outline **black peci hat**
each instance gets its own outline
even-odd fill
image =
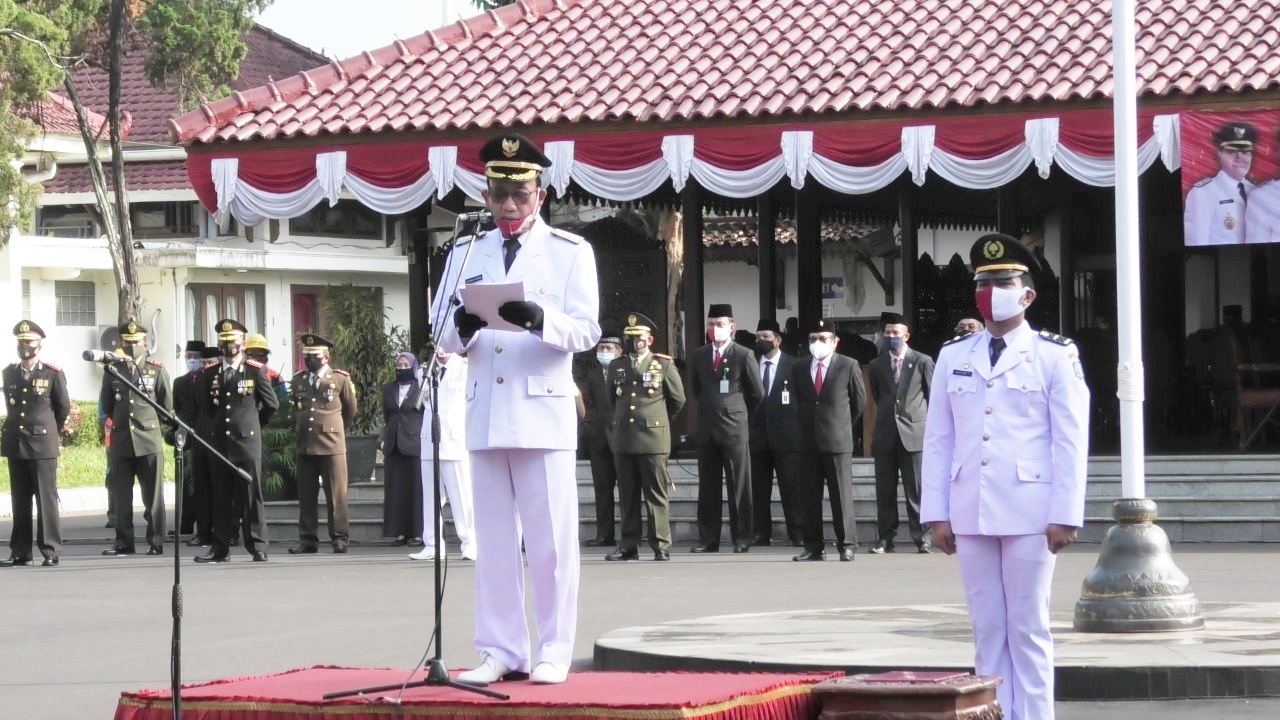
[[[901,314],[894,312],[882,312],[880,316],[880,325],[881,329],[890,324],[899,325],[908,325],[905,319]]]
[[[198,340],[190,340],[186,342],[184,352],[195,352],[199,353],[204,351],[206,347],[205,342]]]
[[[970,259],[973,269],[975,280],[988,280],[1012,278],[1031,273],[1038,265],[1030,249],[1017,239],[1001,233],[990,233],[977,239],[970,249]]]
[[[756,332],[767,331],[773,332],[776,335],[781,335],[782,333],[781,329],[776,320],[768,319],[762,319],[757,323]]]
[[[727,317],[732,318],[733,316],[733,310],[731,304],[725,303],[710,303],[707,318]]]
[[[545,156],[537,145],[524,136],[512,132],[491,139],[483,145],[480,151],[480,159],[485,167],[485,176],[490,179],[525,182],[537,179],[543,170],[551,166],[551,161]]]

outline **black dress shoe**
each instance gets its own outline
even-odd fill
[[[735,544],[733,552],[736,553],[744,553],[749,552],[750,548],[750,544]]]
[[[158,556],[163,555],[163,547],[159,546],[150,546],[145,555],[152,556]]]
[[[819,550],[815,551],[806,549],[801,553],[793,557],[793,561],[825,561],[825,554],[823,550]]]
[[[605,556],[606,561],[637,561],[639,558],[638,549],[626,550],[619,548]]]
[[[118,547],[112,547],[101,552],[101,555],[106,556],[126,556],[135,554],[133,550],[126,549]]]
[[[333,552],[336,554],[346,554],[348,551],[348,543],[344,541],[335,541],[333,545]]]
[[[697,545],[691,548],[691,553],[715,553],[719,551],[719,544],[704,544],[702,545]]]
[[[12,557],[11,555],[10,560],[13,566],[25,566],[31,564],[31,558],[23,557]]]
[[[592,538],[583,542],[583,545],[587,547],[607,547],[616,545],[616,542],[614,538]]]
[[[313,545],[299,545],[301,546],[290,547],[288,550],[288,554],[294,555],[303,554],[314,554],[318,552],[317,546]]]
[[[921,543],[917,545],[917,554],[932,554],[932,546],[927,543]]]
[[[59,566],[59,556],[54,555],[44,558],[42,562],[42,566],[44,567]]]
[[[877,541],[869,551],[871,554],[883,554],[887,552],[893,552],[895,548],[894,544],[882,539]]]
[[[758,536],[752,540],[751,545],[754,546],[771,546],[771,538],[766,536]]]
[[[854,549],[851,547],[840,548],[839,552],[840,560],[846,562],[853,561],[855,557]]]
[[[655,550],[654,561],[670,561],[670,556],[669,551],[659,549],[661,550]]]
[[[268,562],[268,557],[266,552],[261,550],[252,552],[252,562]]]
[[[229,555],[225,552],[220,553],[211,551],[203,555],[197,556],[193,559],[196,563],[207,564],[221,563],[229,560]]]
[[[391,544],[392,546],[399,547],[406,546],[408,542],[408,538],[406,536],[400,535],[393,540]]]
[[[206,547],[210,545],[210,540],[207,538],[203,538],[198,536],[190,539],[184,544],[189,547]]]

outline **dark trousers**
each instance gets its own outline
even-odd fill
[[[146,540],[150,547],[162,547],[165,537],[165,510],[161,477],[160,454],[155,454],[127,457],[112,455],[110,459],[111,489],[111,501],[115,516],[115,547],[131,552],[135,550],[135,535],[133,523],[133,482],[136,477],[144,504],[144,519],[147,523]]]
[[[183,474],[186,485],[180,522],[180,533],[193,533],[202,540],[210,540],[214,537],[213,530],[212,493],[212,464],[219,461],[211,457],[203,448],[189,441],[188,449],[182,457]]]
[[[607,442],[600,441],[590,443],[590,461],[592,477],[596,518],[596,539],[609,541],[615,538],[615,506],[614,497],[615,487],[619,487],[619,474],[615,464],[615,457]]]
[[[299,503],[299,536],[302,546],[315,546],[318,542],[318,493],[322,484],[325,493],[329,536],[332,541],[345,543],[348,539],[348,481],[346,453],[334,455],[318,455],[298,454],[295,473],[298,487]]]
[[[641,502],[645,505],[649,518],[648,543],[653,550],[668,550],[671,544],[668,490],[671,484],[667,467],[668,454],[618,454],[616,458],[619,495],[622,516],[619,549],[629,552],[638,549],[641,536]]]
[[[793,542],[800,542],[803,537],[803,505],[797,485],[799,454],[793,451],[779,452],[766,447],[751,451],[751,473],[753,520],[753,529],[757,538],[763,540],[772,539],[773,528],[771,505],[773,480],[776,471],[780,499],[787,538]]]
[[[13,523],[10,541],[10,555],[15,558],[29,560],[32,556],[32,543],[33,501],[39,516],[39,524],[36,531],[36,543],[45,558],[61,554],[62,542],[60,533],[59,510],[56,483],[57,458],[28,459],[8,458],[8,464],[11,486]]]
[[[752,509],[748,444],[744,443],[730,446],[720,446],[708,441],[699,448],[697,461],[699,477],[697,516],[700,542],[704,545],[719,546],[722,524],[721,487],[726,483],[731,538],[734,544],[748,544],[752,539]]]
[[[422,463],[420,457],[404,455],[396,450],[384,454],[384,522],[383,535],[390,537],[422,538],[424,533],[423,504],[421,470]]]
[[[813,452],[806,455],[807,459],[803,483],[805,487],[805,523],[804,542],[806,549],[814,552],[821,551],[825,544],[822,505],[823,491],[825,486],[831,508],[833,529],[837,548],[857,548],[856,529],[853,509],[852,460],[852,453],[835,453]]]
[[[267,541],[265,526],[265,507],[261,485],[261,460],[235,460],[234,465],[250,474],[249,482],[217,460],[219,465],[211,470],[211,510],[213,525],[211,548],[213,554],[226,554],[238,529],[245,549],[251,553],[266,547]]]
[[[907,451],[902,444],[900,439],[896,439],[894,448],[890,451],[876,454],[874,458],[876,483],[877,523],[878,538],[892,545],[899,523],[897,496],[898,479],[900,474],[904,492],[910,536],[918,546],[929,541],[928,533],[920,524],[920,473],[922,453]]]

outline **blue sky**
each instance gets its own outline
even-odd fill
[[[259,24],[314,50],[339,59],[350,57],[363,51],[390,45],[395,39],[411,37],[478,12],[468,0],[274,0],[273,4],[258,18]]]

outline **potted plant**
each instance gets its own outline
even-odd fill
[[[382,302],[380,288],[356,286],[349,283],[327,286],[322,298],[322,312],[332,330],[332,362],[334,367],[349,372],[357,392],[357,413],[351,427],[347,428],[348,482],[366,482],[373,476],[378,442],[377,432],[382,424],[382,386],[394,378],[394,352],[407,342],[404,332],[396,326],[388,327],[386,309]]]

